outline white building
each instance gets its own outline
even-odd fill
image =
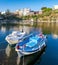
[[[29,15],[30,11],[30,9],[28,8],[23,8],[25,9],[16,10],[16,12],[15,13],[20,15],[21,17],[22,15],[25,16]]]
[[[54,5],[53,9],[58,9],[58,5]]]
[[[23,10],[23,14],[24,16],[29,15],[30,11],[30,9],[28,8],[24,8]]]

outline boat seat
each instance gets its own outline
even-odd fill
[[[31,41],[27,43],[26,42],[26,46],[30,47],[34,47],[37,43],[37,40],[33,40]]]
[[[28,40],[32,41],[30,40],[38,40],[40,38],[37,36],[33,37],[32,37]]]

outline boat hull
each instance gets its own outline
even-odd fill
[[[18,40],[11,40],[6,37],[7,42],[10,44],[14,44],[18,43]]]
[[[43,49],[42,48],[46,47],[45,41],[42,46],[41,44],[41,47],[36,50],[37,51],[30,52],[26,52],[19,50],[15,49],[17,52],[19,56],[21,53],[22,57],[24,55],[28,55],[33,54],[37,52],[39,52]]]

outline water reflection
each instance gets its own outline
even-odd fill
[[[0,52],[0,64],[7,65],[23,65],[24,62],[24,65],[28,65],[32,64],[33,65],[35,61],[38,61],[36,60],[40,59],[40,57],[43,53],[44,51],[45,53],[45,48],[41,50],[43,51],[39,52],[38,52],[32,55],[26,56],[19,58],[19,57],[15,51],[16,50],[8,45],[6,49],[7,50],[1,51]],[[31,60],[30,61],[30,59],[31,59]]]
[[[1,28],[2,33],[3,32],[7,31],[6,30],[6,29],[3,25]]]
[[[8,44],[5,50],[5,52],[8,58],[10,56],[11,48],[9,45],[10,44]]]
[[[58,27],[58,22],[49,23],[45,22],[40,23],[40,21],[38,25],[36,28],[41,29],[39,30],[43,31],[43,33],[49,34],[54,33],[58,34],[58,29],[57,31]],[[0,31],[7,32],[5,31],[10,31],[17,30],[22,31],[22,28],[25,32],[29,33],[33,28],[34,30],[34,27],[26,26],[22,25],[24,26],[16,25],[1,25],[0,27]]]
[[[56,34],[52,34],[52,36],[54,39],[58,39],[58,35]]]
[[[23,28],[23,32],[24,31],[28,33],[30,32],[31,29],[32,31],[32,27],[25,26],[21,26],[17,25],[18,26],[1,26],[0,30],[1,32],[12,31],[16,30],[17,31],[22,31]]]

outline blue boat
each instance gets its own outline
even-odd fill
[[[15,50],[19,53],[23,55],[29,55],[35,53],[39,51],[41,51],[42,47],[45,47],[46,46],[45,42],[46,40],[46,36],[44,36],[44,35],[40,33],[41,34],[39,34],[32,36],[32,35],[28,37],[21,42],[20,42],[16,45]]]

